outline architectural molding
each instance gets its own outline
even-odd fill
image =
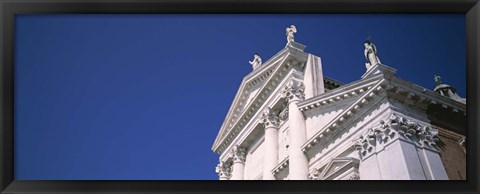
[[[360,178],[359,173],[359,169],[358,171],[360,161],[358,159],[351,157],[340,157],[331,159],[329,163],[327,163],[321,172],[317,168],[313,168],[309,175],[309,180],[357,180]]]
[[[299,107],[301,111],[304,111],[327,105],[328,104],[332,104],[345,99],[356,97],[365,92],[381,78],[380,76],[376,76],[366,79],[357,81],[340,87],[332,91],[324,93],[315,97],[307,99],[299,103]]]
[[[289,164],[289,158],[288,156],[285,158],[280,162],[279,163],[273,170],[272,168],[272,173],[275,175],[277,175],[288,170]]]
[[[353,118],[354,114],[358,113],[360,109],[370,102],[371,102],[373,97],[374,97],[385,87],[385,83],[383,79],[379,80],[374,86],[369,86],[368,91],[359,97],[355,102],[334,118],[326,125],[315,134],[309,139],[307,141],[302,147],[302,151],[306,152],[313,148],[313,146],[321,142],[326,141],[324,137],[325,137],[331,132],[339,128],[341,124],[345,123],[346,119]]]
[[[462,103],[441,95],[432,91],[419,86],[407,81],[401,79],[397,77],[391,77],[388,82],[387,90],[389,95],[390,96],[394,97],[402,102],[407,102],[407,101],[418,104],[422,104],[424,106],[417,106],[424,109],[429,105],[433,104],[437,104],[441,105],[446,111],[448,110],[454,112],[461,112],[466,113],[466,104]]]

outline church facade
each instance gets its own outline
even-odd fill
[[[434,78],[438,86],[432,91],[395,76],[396,70],[379,62],[375,45],[369,40],[365,41],[366,72],[359,80],[346,84],[334,80],[323,75],[321,58],[312,54],[304,52],[305,46],[294,41],[295,25],[287,28],[287,46],[263,64],[257,53],[251,63],[254,70],[244,78],[211,149],[219,155],[219,162],[216,168],[220,180],[434,180],[465,179],[466,175],[466,100],[457,95],[453,87],[443,83],[438,75]]]

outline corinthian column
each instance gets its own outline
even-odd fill
[[[231,163],[226,163],[222,161],[220,161],[220,162],[217,166],[215,171],[219,176],[219,180],[228,180],[231,174]]]
[[[277,115],[275,115],[271,109],[267,107],[265,111],[262,116],[262,122],[265,126],[265,152],[263,176],[263,180],[275,180],[275,178],[271,171],[278,163],[278,135],[279,119]]]
[[[297,105],[298,102],[304,99],[304,86],[302,82],[298,80],[292,79],[286,86],[283,92],[285,97],[288,102],[289,114],[289,124],[290,136],[289,159],[289,180],[308,180],[308,160],[306,156],[301,149],[301,147],[307,140],[305,123],[305,119],[302,112],[299,109]]]
[[[237,146],[235,146],[232,151],[233,157],[233,169],[232,176],[230,180],[243,180],[244,178],[244,169],[246,156],[245,149],[241,147]]]

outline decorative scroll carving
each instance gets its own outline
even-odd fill
[[[289,103],[290,102],[293,100],[303,100],[305,97],[304,91],[305,87],[303,83],[303,82],[300,81],[295,79],[291,79],[285,87],[283,91],[283,95],[286,99]]]
[[[310,180],[319,180],[319,176],[320,172],[319,173],[318,169],[315,168],[309,173],[308,178]]]
[[[265,126],[265,128],[270,127],[277,127],[278,129],[279,123],[279,118],[271,108],[267,107],[263,114],[262,113],[261,121]]]
[[[288,119],[289,109],[288,111],[288,106],[285,105],[283,109],[279,114],[279,117],[280,121],[286,121]]]
[[[215,171],[221,179],[225,179],[231,176],[231,163],[227,163],[222,161],[220,161],[218,165],[216,167]]]
[[[232,150],[233,161],[234,163],[241,162],[239,163],[244,163],[246,159],[246,152],[245,148],[237,146],[235,146]]]
[[[360,175],[358,171],[359,170],[355,170],[353,174],[347,179],[350,180],[360,180]]]
[[[394,114],[393,113],[387,121],[380,120],[380,127],[376,127],[368,129],[367,132],[362,135],[360,135],[358,139],[354,141],[354,148],[359,151],[362,156],[364,156],[372,151],[375,146],[380,143],[385,143],[396,136],[409,140],[422,146],[434,147],[439,140],[437,131],[432,129],[428,126],[422,126],[416,122],[411,121],[404,117],[399,117]]]

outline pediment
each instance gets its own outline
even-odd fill
[[[220,144],[226,139],[233,139],[234,133],[238,133],[239,126],[244,124],[256,113],[263,103],[259,98],[267,98],[270,92],[274,90],[292,68],[301,68],[307,59],[308,53],[301,52],[297,49],[289,47],[286,47],[279,52],[267,61],[260,67],[249,74],[243,79],[241,84],[227,115],[222,125],[219,133],[212,148],[213,151],[219,153],[218,149]],[[235,127],[238,132],[232,132]]]
[[[355,158],[349,157],[345,157],[341,158],[334,158],[328,163],[324,169],[320,174],[319,179],[322,180],[333,180],[346,173],[352,173],[356,171],[358,171],[359,164],[359,160]]]

